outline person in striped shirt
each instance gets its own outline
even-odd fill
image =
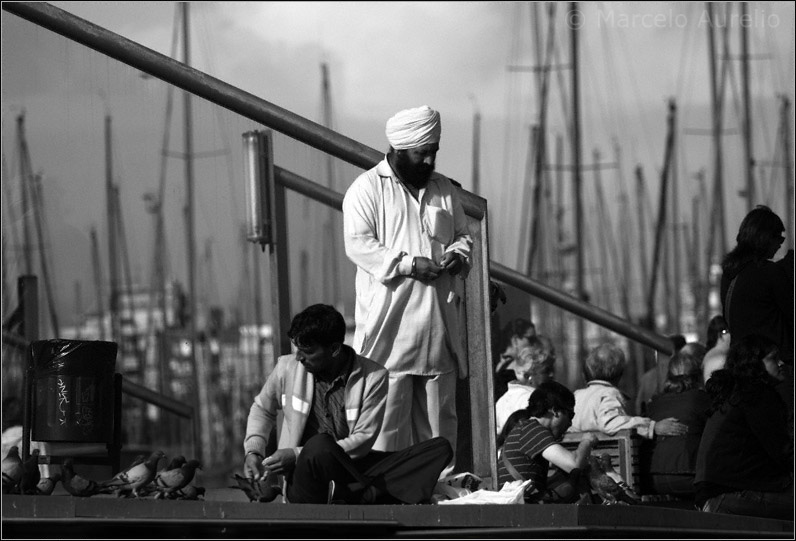
[[[571,503],[590,491],[588,477],[580,473],[587,468],[589,454],[598,440],[592,433],[584,437],[575,451],[570,451],[558,443],[571,425],[574,414],[575,398],[570,389],[552,379],[538,386],[529,399],[527,408],[514,412],[506,422],[498,439],[499,454],[498,459],[498,480],[500,485],[516,480],[532,480],[525,492],[525,503],[553,502],[560,503]],[[556,474],[548,480],[548,471],[551,464],[557,468]]]

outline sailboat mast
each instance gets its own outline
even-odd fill
[[[632,282],[632,278],[630,254],[630,238],[628,234],[619,234],[619,244],[620,272],[618,272],[620,301],[624,317],[629,320],[631,319],[630,299],[630,285]],[[617,168],[620,189],[619,200],[619,224],[630,224],[630,216],[628,196],[626,189],[626,183],[624,179],[619,143],[614,138],[613,145],[615,160]]]
[[[480,195],[480,143],[481,115],[476,105],[473,120],[472,160],[472,192],[477,195]]]
[[[119,341],[118,292],[118,271],[117,267],[118,257],[116,249],[116,225],[114,196],[111,134],[112,126],[112,120],[110,115],[105,116],[105,130],[106,200],[107,226],[107,235],[110,281],[109,303],[110,315],[110,336],[112,341]]]
[[[668,322],[670,333],[680,333],[682,317],[681,286],[682,282],[680,248],[681,241],[680,234],[680,222],[678,162],[677,146],[674,142],[677,134],[673,134],[673,145],[671,150],[670,183],[671,194],[670,199],[671,203],[670,228],[669,258],[671,271],[670,278],[670,287],[672,303],[672,317]]]
[[[570,28],[570,49],[572,72],[572,141],[573,163],[573,197],[575,206],[576,256],[576,284],[577,298],[583,300],[585,296],[584,285],[584,256],[583,247],[582,206],[581,193],[582,189],[581,168],[581,145],[579,97],[578,36],[578,25],[572,24]],[[585,351],[585,321],[580,316],[577,320],[578,343],[577,358],[583,359]],[[578,2],[571,2],[567,20],[577,20],[581,15],[578,10]]]
[[[647,297],[647,318],[651,329],[655,329],[655,298],[660,258],[663,245],[663,238],[667,214],[667,202],[669,171],[671,166],[674,143],[675,112],[676,108],[673,98],[669,103],[669,112],[667,120],[668,127],[663,168],[661,175],[661,182],[659,203],[658,222],[656,227],[651,280]]]
[[[18,141],[20,152],[20,189],[22,208],[23,240],[24,241],[23,252],[25,267],[25,275],[33,275],[32,250],[32,245],[30,229],[28,221],[29,211],[28,191],[29,173],[27,169],[27,162],[24,158],[27,154],[27,146],[25,138],[24,117],[24,113],[17,116],[17,125]]]
[[[184,139],[186,198],[184,213],[186,226],[187,270],[189,297],[189,330],[191,346],[190,358],[193,368],[196,396],[198,432],[200,436],[201,461],[209,461],[210,445],[210,433],[206,381],[202,355],[197,350],[197,305],[195,251],[194,190],[193,173],[193,146],[191,92],[183,91],[184,117]],[[183,63],[190,67],[190,39],[189,2],[182,2],[183,48]]]
[[[722,97],[719,92],[717,81],[716,52],[714,32],[713,9],[713,2],[705,2],[708,15],[708,31],[711,97],[712,105],[712,133],[714,168],[713,172],[714,178],[714,212],[710,212],[713,222],[710,230],[708,252],[708,273],[710,273],[715,253],[724,254],[726,250],[726,225],[724,199],[722,145],[721,141],[722,121]],[[718,229],[718,243],[715,243],[713,234],[716,228]]]
[[[105,319],[104,303],[102,296],[102,272],[99,245],[96,227],[92,226],[90,232],[91,245],[92,263],[95,287],[95,291],[98,314],[100,337],[101,340],[106,340]]]
[[[253,287],[254,309],[256,346],[257,372],[257,377],[263,382],[268,374],[265,369],[264,356],[264,345],[260,333],[263,323],[263,316],[261,286],[260,277],[261,273],[260,262],[260,254],[255,250],[250,250],[252,255],[253,275]],[[306,285],[309,282],[301,282]]]
[[[537,78],[539,89],[539,103],[538,120],[533,154],[534,159],[533,182],[533,205],[529,247],[527,264],[528,274],[533,272],[534,262],[542,275],[544,270],[543,251],[539,246],[542,242],[542,206],[544,175],[544,168],[546,155],[547,119],[547,109],[550,68],[554,47],[555,29],[554,19],[555,9],[554,4],[549,4],[548,19],[547,41],[543,64],[539,64],[542,60],[540,56],[541,39],[538,24],[536,29],[537,39],[537,62],[540,67]],[[535,261],[537,252],[542,256],[542,260]]]
[[[755,202],[754,167],[752,132],[752,126],[749,83],[750,79],[749,52],[748,25],[740,23],[741,43],[741,55],[742,89],[744,116],[743,129],[744,151],[744,170],[746,177],[746,191],[747,213],[753,209]],[[747,20],[748,4],[741,1],[741,21]]]
[[[50,317],[51,331],[56,338],[60,335],[56,306],[50,275],[48,260],[46,253],[46,248],[43,223],[44,219],[43,214],[44,208],[43,197],[41,187],[41,177],[38,173],[32,176],[31,194],[33,200],[34,222],[38,240],[40,265]],[[28,170],[32,169],[30,163],[28,163]]]
[[[334,208],[329,208],[327,226],[325,230],[328,237],[328,242],[323,244],[329,255],[326,260],[331,270],[330,276],[331,286],[327,291],[331,292],[334,297],[333,305],[338,306],[341,289],[338,264],[337,236],[336,213]],[[322,73],[322,84],[324,125],[328,128],[333,129],[330,83],[327,63],[322,63],[321,67]],[[335,159],[332,155],[327,153],[326,157],[327,173],[327,185],[331,190],[336,190]]]
[[[647,262],[647,251],[646,253],[647,240],[644,198],[646,192],[644,182],[643,170],[641,165],[637,165],[635,170],[636,184],[636,204],[638,223],[638,233],[640,264],[640,284],[648,284],[650,275]]]
[[[782,151],[784,166],[784,173],[786,204],[786,232],[792,227],[794,215],[794,181],[793,164],[791,160],[791,148],[792,150],[790,119],[791,119],[790,104],[790,100],[783,94],[781,108],[781,120],[782,132],[780,138],[782,146]],[[788,239],[788,248],[792,250],[794,246],[793,231],[790,229],[791,233],[787,233]]]

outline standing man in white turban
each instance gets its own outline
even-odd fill
[[[463,281],[469,270],[472,245],[465,214],[452,181],[433,171],[441,133],[440,114],[427,106],[401,111],[387,121],[386,134],[390,148],[384,160],[357,178],[348,189],[343,202],[345,250],[348,256],[357,266],[354,350],[383,365],[389,370],[388,395],[384,423],[373,450],[396,451],[437,436],[447,438],[456,454],[457,422],[455,393],[457,373],[466,377],[466,358],[459,326]],[[452,462],[442,476],[454,470]]]

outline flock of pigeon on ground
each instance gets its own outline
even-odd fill
[[[2,460],[2,494],[51,495],[59,480],[68,493],[77,497],[88,497],[100,494],[114,494],[118,497],[195,500],[204,498],[205,488],[192,485],[196,470],[202,468],[198,459],[186,460],[184,456],[174,457],[168,465],[158,471],[157,465],[166,455],[161,451],[155,451],[148,456],[141,454],[126,468],[107,480],[95,481],[81,476],[74,471],[74,464],[71,458],[65,459],[60,472],[50,477],[41,477],[39,467],[39,449],[34,449],[27,460],[21,461],[18,448],[14,445]],[[641,500],[613,468],[610,455],[606,453],[598,457],[590,456],[589,478],[592,489],[601,497],[604,504],[636,504]],[[234,474],[236,484],[231,487],[241,489],[252,502],[268,503],[282,493],[282,488],[269,479],[257,480]]]
[[[77,497],[88,497],[100,494],[114,494],[118,497],[197,500],[204,496],[205,489],[191,484],[197,468],[202,469],[199,460],[186,460],[184,456],[174,457],[169,464],[159,471],[156,466],[166,455],[161,451],[152,452],[149,456],[140,455],[126,468],[109,479],[102,481],[91,480],[81,476],[74,471],[74,461],[70,458],[65,459],[59,472],[55,473],[50,477],[42,477],[39,468],[39,449],[34,449],[27,460],[22,461],[20,457],[18,447],[13,446],[2,460],[2,494],[50,495],[59,481],[68,493]]]

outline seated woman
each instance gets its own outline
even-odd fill
[[[703,511],[793,520],[794,503],[793,482],[794,465],[793,442],[788,431],[788,420],[786,406],[774,386],[783,378],[778,346],[771,339],[758,335],[746,335],[731,346],[724,369],[714,372],[707,385],[707,390],[712,399],[711,414],[706,424],[697,454],[695,484],[697,505]]]
[[[576,502],[581,495],[589,493],[588,475],[579,475],[588,465],[588,457],[597,439],[593,434],[581,441],[576,451],[570,451],[558,443],[572,422],[575,400],[571,391],[559,383],[551,380],[540,385],[530,396],[527,408],[514,412],[509,418],[499,437],[498,478],[499,485],[516,480],[532,480],[525,492],[525,503],[553,502],[558,503]],[[560,470],[548,480],[550,463]]]
[[[649,416],[654,422],[669,417],[678,418],[688,426],[688,432],[680,436],[655,438],[651,452],[650,469],[652,487],[656,493],[692,498],[694,494],[694,480],[696,456],[710,405],[710,397],[702,388],[701,360],[706,349],[700,344],[688,344],[671,358],[663,393],[653,398],[649,407]]]
[[[494,368],[494,397],[500,397],[506,392],[509,382],[515,379],[515,373],[507,367],[512,363],[522,349],[530,344],[530,340],[536,336],[536,329],[534,324],[530,320],[523,318],[517,318],[508,323],[501,333],[500,342],[503,348],[499,356],[495,361]]]
[[[583,370],[587,386],[574,392],[575,400],[575,416],[569,432],[599,431],[612,436],[622,429],[634,429],[643,437],[651,439],[656,435],[669,436],[685,435],[689,427],[672,417],[654,421],[647,417],[631,416],[626,413],[627,399],[617,387],[623,374],[626,363],[624,352],[612,343],[604,343],[591,350],[585,361]]]
[[[516,411],[527,407],[529,397],[539,385],[553,378],[554,374],[555,353],[537,341],[522,349],[519,354],[507,367],[512,370],[516,377],[508,383],[508,389],[497,401],[495,406],[496,422],[496,430],[499,435],[505,423],[509,416]]]

